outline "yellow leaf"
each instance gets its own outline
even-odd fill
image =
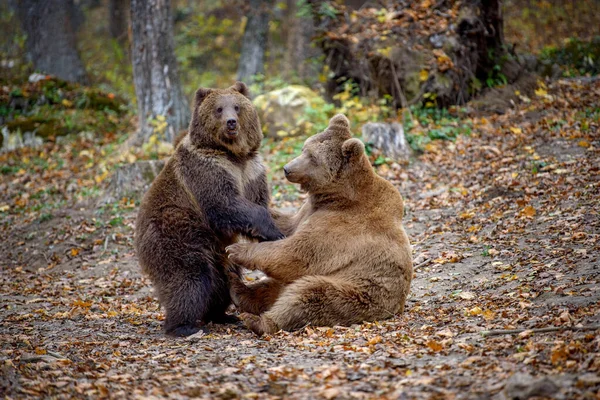
[[[35,353],[38,355],[43,355],[47,354],[47,351],[44,349],[42,349],[38,347],[38,348],[35,349]]]
[[[590,147],[590,143],[589,142],[585,140],[580,140],[582,141],[579,141],[578,145],[581,147],[587,148]]]
[[[480,307],[477,306],[471,309],[467,310],[467,314],[471,316],[475,316],[480,315],[484,312],[483,311]]]
[[[108,171],[105,171],[100,175],[95,176],[95,180],[98,184],[105,180],[108,175]]]
[[[529,205],[530,206],[526,206],[522,211],[522,214],[529,217],[532,217],[536,215],[536,211],[535,208]]]
[[[70,252],[71,256],[73,257],[77,256],[80,252],[80,249],[78,248],[72,248]]]
[[[522,133],[522,129],[518,127],[511,127],[509,128],[512,133],[516,134],[520,134]]]
[[[90,300],[90,302],[86,302],[82,300],[77,300],[73,302],[73,307],[87,308],[91,307],[92,303]]]
[[[422,82],[427,80],[429,76],[429,74],[427,70],[426,69],[422,69],[419,74],[419,80]]]
[[[518,172],[513,172],[511,175],[514,180],[518,175]]]
[[[72,107],[73,105],[74,104],[70,101],[66,99],[64,99],[63,98],[62,103],[65,107]]]
[[[468,219],[472,218],[475,214],[474,212],[463,212],[458,216],[462,219]]]
[[[160,121],[161,122],[167,121],[166,120],[165,116],[161,115],[157,115],[156,118],[156,120]]]
[[[490,310],[486,310],[485,312],[484,310],[482,314],[484,319],[489,321],[490,320],[494,319],[496,314],[492,311]]]
[[[547,95],[547,91],[541,88],[535,90],[535,94],[540,97],[548,96]]]

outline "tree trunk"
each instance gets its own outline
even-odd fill
[[[74,82],[84,83],[88,80],[76,47],[75,28],[75,21],[73,21],[74,0],[21,0],[18,4],[18,12],[23,30],[27,35],[26,45],[28,57],[33,64],[35,69],[44,73],[54,75],[61,79]]]
[[[124,44],[127,40],[128,25],[127,16],[129,5],[129,0],[109,0],[109,31],[112,38]]]
[[[506,54],[503,32],[503,21],[501,9],[501,0],[471,0],[471,6],[478,11],[475,20],[471,19],[465,19],[460,24],[467,24],[467,30],[468,34],[463,36],[475,44],[477,51],[477,77],[484,81],[488,75],[493,69],[495,65],[500,63],[502,56]],[[458,32],[464,32],[463,26],[459,25]]]
[[[288,0],[288,25],[287,50],[285,56],[286,75],[290,78],[295,72],[302,82],[318,75],[318,71],[309,64],[308,60],[312,57],[316,56],[317,50],[311,46],[311,40],[315,33],[314,22],[312,15],[298,15],[297,0]]]
[[[250,8],[247,14],[247,21],[243,39],[242,47],[237,74],[237,79],[246,83],[251,83],[255,75],[264,73],[264,67],[266,46],[268,37],[268,27],[270,15],[270,11],[273,5],[273,0],[249,0],[249,6]]]
[[[189,123],[190,113],[188,103],[184,96],[180,85],[174,51],[173,28],[170,0],[131,0],[131,14],[133,41],[132,48],[133,75],[137,99],[139,120],[140,127],[133,144],[139,145],[147,141],[150,136],[154,133],[154,129],[149,120],[166,118],[167,125],[165,129],[157,128],[157,132],[164,136],[159,138],[172,143],[179,131],[186,128]]]

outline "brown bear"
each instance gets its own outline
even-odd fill
[[[230,273],[232,297],[246,325],[257,334],[296,330],[308,324],[319,326],[347,325],[391,317],[403,311],[413,273],[410,243],[402,225],[403,211],[403,200],[398,190],[390,183],[376,174],[369,161],[361,141],[351,137],[348,118],[341,114],[332,118],[327,129],[306,141],[301,155],[284,166],[284,173],[290,182],[299,184],[310,196],[296,215],[291,217],[274,212],[275,221],[287,238],[267,243],[236,243],[226,249],[232,262],[249,269],[263,271],[269,278],[251,285],[245,285],[236,273]]]
[[[186,336],[199,331],[201,323],[232,321],[225,313],[231,302],[226,272],[227,259],[225,249],[242,235],[260,240],[275,240],[283,237],[270,215],[268,208],[269,196],[264,165],[257,151],[263,137],[257,112],[248,97],[248,88],[238,81],[234,86],[224,90],[200,88],[196,93],[194,111],[187,134],[179,140],[174,153],[153,183],[142,201],[136,223],[135,246],[142,269],[152,280],[160,302],[166,311],[164,329],[167,334],[175,336]]]

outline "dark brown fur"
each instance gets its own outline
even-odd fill
[[[247,326],[258,334],[298,329],[308,324],[320,326],[346,325],[387,318],[403,311],[413,273],[410,243],[402,226],[403,200],[397,188],[374,172],[364,151],[364,145],[357,139],[351,138],[348,121],[344,115],[338,115],[331,120],[327,130],[306,140],[302,155],[283,167],[289,180],[302,186],[309,194],[309,198],[293,218],[274,212],[274,219],[288,238],[268,243],[237,243],[227,248],[231,261],[252,270],[262,270],[270,279],[245,288],[235,274],[231,274],[233,296]]]
[[[261,240],[275,240],[283,236],[274,223],[267,208],[269,195],[264,167],[257,152],[262,136],[260,125],[256,111],[247,97],[247,87],[238,81],[232,88],[221,90],[199,88],[196,94],[196,102],[188,134],[178,140],[175,152],[154,182],[142,202],[136,224],[135,246],[143,271],[148,274],[154,285],[160,301],[166,312],[164,327],[166,334],[184,336],[197,332],[201,323],[209,321],[219,322],[231,320],[224,314],[231,301],[225,268],[228,263],[224,248],[235,242],[240,234]]]

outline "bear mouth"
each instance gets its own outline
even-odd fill
[[[227,129],[226,132],[227,136],[231,138],[236,137],[238,134],[238,130],[236,129]]]

